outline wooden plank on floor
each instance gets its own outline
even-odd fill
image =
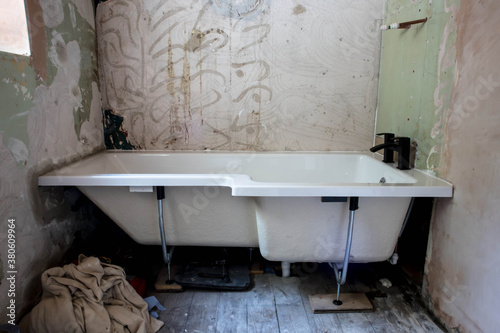
[[[159,274],[155,283],[155,290],[158,292],[180,292],[184,289],[180,285],[174,282],[175,283],[168,283],[169,273],[168,275],[168,270],[167,266],[163,266]],[[175,271],[176,271],[175,267],[172,267],[171,276],[175,276]]]
[[[400,323],[406,327],[411,327],[413,332],[443,332],[425,313],[422,308],[421,308],[416,304],[411,303],[404,299],[402,293],[389,295],[386,300],[393,313],[397,318]]]
[[[216,322],[217,332],[248,332],[247,311],[247,300],[248,292],[236,292],[221,292],[217,313],[217,324]]]
[[[266,332],[279,332],[278,322],[274,300],[274,296],[271,284],[268,277],[269,277],[268,273],[261,275],[256,275],[253,277],[254,287],[249,291],[247,296],[248,332],[253,332],[257,333]]]
[[[372,326],[368,318],[365,313],[338,313],[337,315],[339,319],[343,333],[357,333],[361,332],[366,333],[376,333]]]
[[[279,328],[279,332],[311,332],[311,328],[306,314],[302,303],[298,304],[289,304],[291,305],[284,304],[276,306],[278,319]]]
[[[309,297],[311,295],[321,294],[333,291],[332,282],[326,275],[316,272],[301,280],[300,289],[302,300],[311,329],[311,331],[329,333],[342,332],[339,319],[335,313],[325,314],[314,314],[310,306]]]
[[[339,305],[335,305],[333,302],[337,300],[337,294],[318,294],[309,296],[309,300],[314,313],[324,313],[347,312],[358,312],[373,311],[373,306],[369,300],[364,293],[341,293],[339,296],[339,300],[343,303]]]
[[[220,297],[220,292],[216,291],[208,291],[196,290],[193,297],[185,329],[185,331],[190,332],[198,331],[201,332],[216,332],[217,317],[217,313]]]
[[[302,300],[299,287],[300,283],[300,279],[296,277],[283,278],[275,276],[268,276],[273,289],[280,332],[306,332],[310,330],[309,321]]]
[[[340,321],[342,329],[344,333],[354,333],[359,332],[374,333],[375,331],[372,326],[368,316],[366,316],[370,313],[336,313]],[[349,269],[348,271],[347,282],[345,286],[341,286],[350,290],[347,292],[364,292],[367,290],[367,286],[352,278],[355,276],[355,270],[351,270],[351,274],[349,276]]]
[[[274,300],[276,305],[285,305],[296,304],[301,303],[301,298],[299,289],[300,281],[299,277],[291,277],[285,278],[279,277],[275,275],[269,275],[269,280],[271,284],[274,296]]]
[[[385,298],[378,297],[371,300],[375,310],[372,312],[365,313],[366,319],[370,322],[372,329],[376,332],[385,332],[389,333],[396,332],[410,332],[413,330],[398,321],[397,317],[393,314],[391,309],[388,305]],[[375,292],[374,284],[377,279],[376,273],[368,267],[360,266],[356,266],[348,280],[348,283],[351,289],[356,292]]]
[[[410,332],[414,330],[412,328],[405,325],[398,320],[397,316],[394,315],[391,308],[388,305],[385,297],[375,297],[372,301],[374,306],[376,310],[372,313],[367,314],[367,316],[370,321],[373,328],[376,332],[386,333],[399,332]]]
[[[443,332],[443,329],[441,328],[432,320],[424,306],[417,297],[421,297],[409,289],[409,286],[404,286],[406,287],[401,288],[399,293],[392,299],[398,300],[405,303],[407,307],[407,309],[411,314],[414,319],[419,322],[425,332],[437,333]]]
[[[161,311],[159,319],[163,321],[165,325],[162,328],[158,333],[182,332],[185,328],[190,310],[191,305],[194,294],[192,291],[185,291],[181,293],[155,293],[153,294],[167,310]]]

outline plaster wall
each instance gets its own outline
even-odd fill
[[[378,30],[382,17],[383,3],[375,0],[302,2],[297,0],[275,1],[264,0],[244,1],[179,1],[111,0],[98,5],[97,17],[101,86],[104,108],[109,110],[106,114],[106,138],[109,148],[139,149],[246,150],[367,150],[372,144],[376,104],[380,47],[380,34]]]
[[[84,227],[88,220],[82,213],[71,212],[71,205],[77,199],[78,193],[55,188],[39,189],[37,185],[37,176],[52,169],[97,151],[104,149],[98,80],[95,30],[89,13],[93,12],[92,0],[74,0],[27,1],[32,48],[32,57],[17,56],[0,52],[0,161],[0,271],[0,323],[8,322],[7,307],[11,298],[7,297],[10,288],[5,272],[13,269],[7,265],[7,219],[15,219],[16,253],[16,283],[15,300],[18,317],[35,300],[40,287],[40,275],[45,269],[58,264],[62,256],[71,243],[75,231]]]
[[[455,188],[453,200],[438,200],[432,227],[431,247],[428,254],[427,287],[435,312],[449,327],[457,327],[460,332],[498,332],[500,325],[498,313],[500,306],[500,286],[497,281],[500,274],[500,245],[497,238],[500,233],[500,211],[498,207],[500,195],[500,68],[497,61],[500,50],[500,2],[492,0],[482,1],[462,0],[456,20],[457,24],[457,80],[451,92],[451,106],[445,128],[445,148],[441,158],[442,170],[441,175],[451,181]]]

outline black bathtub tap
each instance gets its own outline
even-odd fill
[[[381,149],[385,149],[383,162],[390,163],[394,162],[393,157],[393,152],[396,151],[398,152],[398,164],[397,168],[401,170],[406,170],[410,169],[409,167],[410,151],[410,138],[406,137],[394,137],[394,134],[390,133],[380,133],[379,135],[384,135],[384,143],[370,148],[370,152],[375,152]]]

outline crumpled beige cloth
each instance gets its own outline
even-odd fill
[[[46,270],[41,276],[43,291],[42,299],[20,323],[21,333],[78,333],[83,332],[92,333],[96,332],[117,333],[127,333],[131,332],[144,333],[156,332],[163,326],[162,322],[150,316],[147,304],[136,292],[125,278],[125,273],[121,267],[102,263],[97,258],[80,255],[78,259],[79,265],[71,264]]]

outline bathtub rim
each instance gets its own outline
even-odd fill
[[[309,197],[338,196],[347,197],[351,196],[368,197],[453,197],[453,188],[452,184],[425,171],[414,169],[404,171],[397,169],[394,163],[388,165],[398,172],[403,173],[415,179],[415,183],[299,183],[255,182],[248,175],[240,174],[94,174],[74,176],[68,175],[62,175],[60,170],[67,169],[98,158],[102,155],[111,154],[149,154],[160,155],[183,154],[225,154],[270,155],[274,154],[293,155],[319,155],[323,154],[364,155],[374,158],[382,163],[380,154],[361,151],[319,151],[309,152],[305,151],[275,152],[223,151],[155,151],[151,150],[142,151],[105,150],[63,167],[49,172],[39,177],[38,182],[39,186],[181,186],[216,186],[231,187],[233,196],[268,197]]]

